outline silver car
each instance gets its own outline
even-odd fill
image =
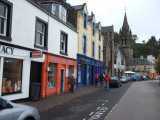
[[[128,82],[128,78],[125,76],[120,76],[120,79],[121,83],[127,83]]]
[[[19,104],[14,103],[6,100],[5,99],[0,97],[0,119],[3,120],[40,120],[40,116],[38,110],[35,108],[30,106]]]

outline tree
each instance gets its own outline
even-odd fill
[[[156,72],[160,74],[160,54],[157,58],[157,60],[155,62],[154,67],[156,71]]]
[[[114,32],[114,41],[115,43],[119,43],[119,34],[116,32]]]
[[[138,39],[137,35],[133,34],[135,35],[132,35],[133,42],[136,43],[136,42],[139,38]]]

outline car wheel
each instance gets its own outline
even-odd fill
[[[31,117],[27,118],[24,120],[35,120]]]

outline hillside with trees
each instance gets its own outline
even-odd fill
[[[138,58],[143,55],[146,59],[147,55],[152,55],[156,57],[157,58],[160,53],[160,41],[159,41],[154,37],[156,36],[151,36],[151,37],[146,43],[144,39],[143,42],[144,43],[136,43],[136,42],[138,39],[137,35],[132,35],[133,43],[132,41],[133,55],[134,58]],[[116,31],[114,34],[115,35],[114,39],[115,43],[119,43],[119,35]]]

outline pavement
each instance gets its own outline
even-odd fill
[[[33,102],[28,99],[29,100],[17,101],[16,102],[32,106],[38,109],[39,112],[43,112],[49,110],[51,108],[55,107],[59,105],[61,105],[65,103],[70,102],[74,99],[75,99],[84,95],[87,95],[92,93],[96,91],[104,89],[105,88],[102,88],[98,86],[97,87],[93,86],[85,86],[82,88],[76,89],[74,93],[69,92],[71,91],[59,94],[57,94],[50,96],[47,97],[39,100],[40,101],[35,101]]]
[[[160,88],[159,81],[157,80],[149,80],[151,81],[134,82],[124,95],[122,97],[118,103],[114,106],[108,115],[105,119],[106,120],[144,120],[159,120],[160,118],[160,113],[159,115],[160,109],[160,103],[159,105],[160,97]]]

